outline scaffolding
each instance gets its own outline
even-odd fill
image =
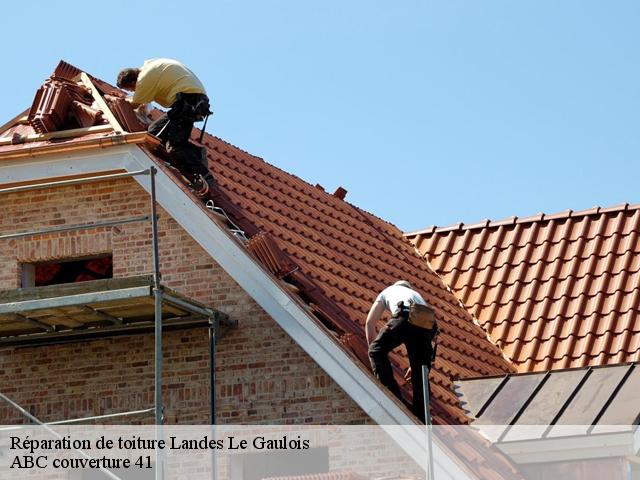
[[[174,291],[161,284],[156,191],[156,167],[143,170],[108,174],[98,174],[81,178],[26,184],[0,189],[0,194],[6,194],[148,175],[150,179],[150,214],[146,215],[98,222],[64,226],[0,235],[0,240],[107,227],[148,221],[151,225],[153,271],[151,276],[116,278],[42,287],[26,288],[0,292],[0,346],[15,345],[41,345],[132,333],[154,332],[154,407],[146,409],[74,419],[63,420],[45,424],[0,392],[0,398],[16,409],[31,422],[46,425],[72,424],[135,415],[154,414],[155,424],[159,426],[164,423],[164,409],[162,401],[162,341],[163,329],[207,327],[209,332],[210,402],[210,423],[215,425],[215,349],[221,323],[232,325],[225,314],[205,306]]]

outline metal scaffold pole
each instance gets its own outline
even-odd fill
[[[219,328],[219,320],[217,312],[213,317],[210,317],[209,336],[209,353],[210,381],[209,385],[210,391],[210,412],[211,432],[212,438],[216,438],[216,401],[216,376],[215,372],[216,366],[215,360],[216,352],[216,346]],[[217,476],[216,465],[216,453],[215,449],[211,449],[211,478],[215,480]]]
[[[160,283],[159,254],[158,239],[157,212],[155,178],[157,170],[153,166],[150,170],[151,194],[151,216],[152,232],[153,254],[153,286],[155,306],[155,409],[156,407],[155,418],[156,424],[159,425],[163,423],[163,414],[161,388],[162,386],[162,293]]]
[[[155,413],[156,435],[157,439],[162,438],[162,426],[164,419],[162,397],[162,362],[163,358],[162,345],[162,293],[160,283],[159,250],[158,243],[157,209],[155,176],[157,172],[156,167],[151,167],[150,172],[151,217],[153,252],[153,284],[155,319],[155,374],[154,378],[155,390]],[[156,480],[162,480],[164,477],[164,461],[161,449],[156,449]]]
[[[434,466],[432,442],[432,421],[430,411],[430,399],[429,376],[429,369],[427,365],[423,365],[422,368],[423,392],[425,415],[425,422],[426,432],[428,464],[427,465],[427,480],[434,480]]]
[[[182,314],[168,320],[168,325],[175,328],[194,325],[201,326],[204,318],[209,318],[211,383],[210,387],[211,401],[210,411],[212,424],[216,423],[215,386],[215,353],[220,321],[219,313],[214,311],[162,287],[160,267],[156,181],[158,172],[156,166],[145,170],[93,175],[54,181],[30,183],[7,188],[0,188],[0,194],[6,194],[58,187],[65,187],[99,181],[108,181],[137,176],[150,175],[150,214],[117,220],[111,219],[76,225],[69,225],[0,235],[0,240],[28,237],[46,234],[96,229],[147,221],[151,222],[151,233],[153,270],[152,289],[154,300],[154,406],[150,408],[119,413],[111,413],[80,418],[55,421],[51,425],[80,423],[154,413],[156,440],[163,439],[164,409],[162,393],[163,353],[163,302],[174,313],[177,308]],[[24,323],[42,330],[28,336],[26,341],[35,344],[48,344],[62,338],[66,339],[85,338],[77,333],[88,331],[81,328],[64,329],[59,331],[47,323],[43,323],[24,315],[24,311],[33,312],[40,310],[73,306],[107,324],[85,336],[100,339],[103,335],[128,331],[148,332],[152,327],[150,319],[128,323],[126,319],[111,315],[89,305],[98,302],[117,302],[124,299],[142,301],[145,306],[150,294],[148,275],[142,278],[95,280],[102,283],[99,290],[86,289],[79,292],[74,288],[65,295],[63,291],[57,291],[57,295],[16,300],[0,304],[0,312],[9,313]],[[167,471],[166,460],[162,449],[156,449],[155,479],[163,480]],[[41,425],[53,435],[57,433],[0,392],[0,400],[5,400],[33,422]],[[117,476],[105,469],[103,473],[116,480]],[[9,344],[3,336],[0,344]],[[91,458],[83,452],[78,451],[86,458]],[[9,429],[24,428],[21,426],[14,426]]]

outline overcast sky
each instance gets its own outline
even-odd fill
[[[165,56],[182,60],[200,77],[207,88],[216,114],[208,121],[208,131],[330,192],[341,185],[348,190],[347,200],[409,231],[429,226],[507,217],[640,201],[640,3],[636,0],[408,0],[400,2],[347,0],[301,1],[297,0],[215,1],[203,2],[121,1],[99,2],[10,2],[3,6],[3,69],[0,108],[0,124],[31,105],[35,91],[61,58],[112,83],[120,67],[138,66],[147,58]]]

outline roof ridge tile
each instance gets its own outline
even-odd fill
[[[495,227],[503,225],[540,222],[550,220],[557,220],[610,213],[622,211],[640,210],[640,203],[633,204],[627,203],[622,203],[607,207],[593,206],[592,208],[576,211],[569,209],[551,214],[546,214],[542,212],[526,217],[511,216],[503,219],[494,221],[490,220],[484,220],[468,225],[463,222],[459,222],[444,226],[432,225],[422,229],[405,233],[404,235],[410,238],[422,235],[427,236],[439,233],[444,233],[459,230],[472,230]]]

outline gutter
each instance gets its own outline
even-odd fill
[[[12,150],[8,150],[0,152],[0,160],[37,157],[45,155],[93,150],[97,147],[104,148],[120,145],[135,144],[146,144],[152,146],[159,145],[160,141],[155,137],[145,132],[115,134],[103,137],[75,140],[64,143],[54,143],[29,147],[23,147]]]

